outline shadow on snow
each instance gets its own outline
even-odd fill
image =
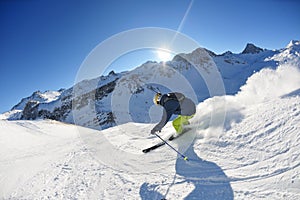
[[[231,200],[234,198],[233,191],[230,184],[230,181],[222,169],[216,164],[212,162],[203,160],[194,152],[193,146],[192,144],[185,153],[189,158],[189,162],[185,161],[180,157],[177,158],[176,165],[176,172],[173,183],[169,187],[169,189],[174,185],[178,184],[189,183],[194,185],[194,189],[183,199],[190,200],[188,199],[226,200]],[[140,189],[140,193],[141,199],[145,200],[162,199],[167,199],[168,192],[164,195],[158,192],[157,189],[160,185],[152,185],[148,183],[143,183]],[[180,178],[180,181],[176,183],[175,181],[179,174]]]

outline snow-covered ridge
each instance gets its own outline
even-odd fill
[[[181,90],[196,102],[200,102],[212,96],[207,85],[210,81],[212,83],[216,80],[217,74],[211,76],[215,66],[220,74],[225,88],[225,94],[237,94],[240,90],[241,86],[245,85],[249,77],[265,68],[272,69],[277,69],[278,65],[286,63],[295,63],[291,65],[299,67],[300,42],[293,40],[286,47],[278,50],[269,50],[260,48],[248,43],[243,52],[237,54],[230,52],[218,55],[211,51],[202,49],[197,49],[190,53],[183,53],[175,56],[173,60],[164,63],[148,62],[129,72],[117,73],[111,72],[108,76],[103,76],[90,80],[85,80],[66,90],[62,90],[51,92],[36,92],[29,97],[22,99],[20,103],[13,107],[11,111],[1,116],[1,118],[14,119],[52,119],[69,123],[75,123],[87,127],[98,129],[102,129],[131,121],[136,122],[144,122],[148,123],[157,120],[157,117],[151,115],[152,105],[152,100],[153,92],[147,88],[152,87],[159,87],[162,92],[173,90]],[[126,110],[120,110],[119,107],[126,108]],[[118,102],[121,98],[124,102]],[[125,103],[126,107],[120,106]]]
[[[58,90],[60,91],[47,91],[43,92],[39,91],[34,92],[31,96],[24,98],[18,104],[14,106],[11,110],[23,110],[28,101],[36,101],[40,103],[49,103],[53,101],[57,100],[64,90],[62,89]]]
[[[294,62],[294,64],[299,66],[300,64],[299,59],[298,59],[300,56],[300,41],[292,40],[287,46],[286,48],[280,50],[280,52],[269,59],[282,63],[290,62]]]

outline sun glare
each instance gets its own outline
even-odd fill
[[[158,56],[159,61],[164,61],[162,62],[170,61],[172,59],[173,55],[172,56],[171,52],[168,51],[163,49],[157,49],[156,52],[157,58]]]

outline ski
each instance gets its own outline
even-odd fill
[[[160,147],[165,145],[165,142],[160,142],[148,148],[142,150],[143,153],[147,153]],[[177,136],[171,135],[168,139],[168,141],[173,141],[173,140],[178,138],[188,131],[192,129],[187,129],[181,134],[175,135]]]
[[[159,143],[158,143],[148,148],[142,150],[143,153],[147,153],[161,146],[165,145],[165,142],[161,142]]]

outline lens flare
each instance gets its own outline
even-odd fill
[[[159,61],[163,61],[164,62],[169,61],[171,60],[173,56],[172,53],[167,50],[163,49],[157,49],[156,52],[157,58],[158,56]]]

